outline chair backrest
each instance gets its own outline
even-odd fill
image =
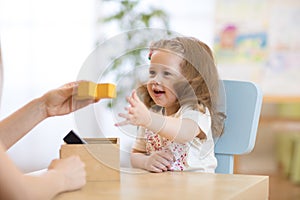
[[[241,81],[223,80],[224,89],[225,95],[226,114],[225,127],[223,135],[215,140],[215,154],[218,161],[218,165],[215,172],[217,173],[232,174],[234,165],[234,155],[239,155],[249,153],[254,148],[261,109],[262,101],[262,93],[258,86],[251,82]]]

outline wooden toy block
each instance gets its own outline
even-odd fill
[[[99,83],[99,84],[92,82],[80,82],[78,88],[78,98],[81,99],[95,99],[97,100],[105,98],[115,98],[116,96],[116,87],[114,84],[108,83]]]
[[[61,145],[60,152],[60,158],[64,158],[68,157],[72,155],[76,155],[80,157],[80,158],[85,164],[86,171],[87,175],[87,181],[120,181],[120,148],[119,138],[83,138],[88,144],[65,144]]]
[[[80,82],[78,88],[78,98],[83,99],[92,99],[96,98],[97,94],[97,84],[93,82]]]
[[[98,84],[97,89],[97,97],[98,99],[107,98],[115,98],[116,96],[116,86],[112,84],[108,83],[100,83],[102,84]]]

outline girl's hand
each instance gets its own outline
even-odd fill
[[[152,153],[146,160],[144,168],[149,171],[154,172],[163,172],[168,170],[171,166],[174,160],[173,154],[168,150],[163,150],[161,151],[157,151]]]
[[[141,126],[145,127],[151,123],[151,119],[150,112],[148,109],[139,98],[136,93],[136,91],[133,91],[131,96],[126,98],[130,105],[130,106],[125,108],[126,112],[127,111],[126,115],[125,113],[119,113],[119,116],[125,119],[127,120],[114,124],[117,126],[122,126],[130,124],[132,125]]]

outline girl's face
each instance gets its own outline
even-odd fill
[[[154,51],[151,57],[151,62],[149,70],[149,80],[147,84],[147,89],[151,97],[156,104],[165,108],[166,114],[169,115],[174,113],[178,110],[179,106],[177,100],[176,94],[174,90],[173,85],[178,80],[183,78],[180,68],[180,64],[183,60],[178,56],[169,52],[161,51]]]

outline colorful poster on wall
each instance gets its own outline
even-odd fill
[[[300,30],[300,1],[296,0],[289,0],[285,1],[271,0],[217,0],[216,3],[214,50],[222,78],[229,79],[249,80],[260,84],[263,90],[266,95],[295,95],[300,96],[300,79],[297,77],[300,73],[300,36],[299,38]]]

